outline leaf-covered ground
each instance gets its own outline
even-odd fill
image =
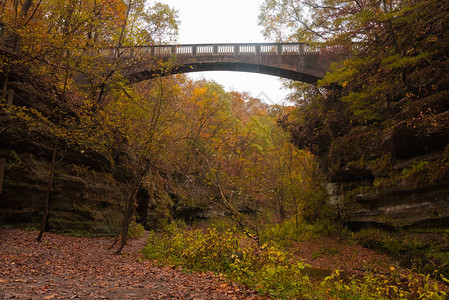
[[[113,255],[107,249],[112,241],[106,238],[82,238],[58,235],[49,233],[44,234],[44,243],[36,243],[37,232],[17,229],[2,229],[0,233],[0,299],[262,299],[253,292],[238,286],[210,273],[199,273],[189,274],[180,270],[167,267],[158,267],[145,260],[141,260],[138,250],[143,247],[145,239],[131,241],[124,249],[124,255]]]
[[[398,262],[394,261],[391,257],[377,252],[350,241],[346,239],[342,240],[334,236],[323,237],[295,243],[293,248],[296,256],[316,268],[327,270],[342,270],[350,274],[357,274],[369,270],[381,273],[388,273],[391,267],[399,269],[404,273],[408,273],[410,271],[400,267]]]

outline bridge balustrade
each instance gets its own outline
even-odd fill
[[[141,55],[148,55],[157,57],[180,56],[189,56],[193,57],[198,56],[224,56],[247,55],[301,55],[320,52],[318,50],[313,48],[304,43],[263,43],[261,44],[209,44],[187,45],[157,45],[147,46],[125,47],[120,47],[120,54],[128,56],[128,55],[132,56],[136,54]],[[101,52],[110,53],[113,49],[106,49]]]
[[[256,44],[207,44],[171,45],[134,46],[125,47],[120,47],[118,50],[121,56],[129,57],[140,56],[162,57],[179,56],[185,57],[208,56],[218,56],[261,55],[296,55],[319,54],[320,50],[312,47],[305,43],[258,43]],[[116,48],[99,49],[99,54],[105,56],[114,56],[117,52]]]

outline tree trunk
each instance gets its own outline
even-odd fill
[[[3,184],[4,180],[4,176],[6,167],[6,159],[4,158],[0,158],[0,195],[2,192]]]
[[[140,181],[134,188],[134,190],[127,202],[126,205],[125,209],[123,222],[122,227],[122,231],[121,236],[119,248],[113,253],[117,255],[120,254],[126,244],[127,240],[129,225],[135,212],[137,204],[136,201],[137,194],[140,186]]]
[[[278,205],[280,220],[282,223],[286,218],[285,205],[284,186],[282,186],[279,188],[278,199]]]
[[[295,209],[295,222],[296,232],[298,232],[299,228],[299,217],[298,204],[296,200],[296,197],[295,199],[295,203],[294,201]]]
[[[114,254],[120,254],[122,250],[126,244],[127,240],[129,226],[137,207],[137,203],[136,201],[138,192],[141,185],[145,177],[148,173],[150,169],[151,165],[151,159],[148,159],[143,166],[137,167],[138,171],[135,175],[135,180],[133,184],[132,183],[133,188],[131,196],[129,197],[125,207],[121,238],[119,247]]]
[[[54,146],[53,151],[50,169],[48,182],[44,201],[44,210],[41,222],[39,236],[38,234],[37,241],[41,242],[46,227],[49,214],[49,205],[51,192],[53,188],[54,177],[56,161],[57,150],[59,142],[59,139],[57,139]]]
[[[42,242],[42,237],[46,227],[49,214],[49,205],[51,192],[53,188],[54,174],[56,163],[57,150],[59,145],[59,139],[57,136],[53,150],[49,178],[45,198],[44,210],[41,223],[40,230],[39,234],[36,241]],[[61,99],[65,99],[65,94],[67,89],[68,77],[69,73],[67,68],[65,74],[64,85],[61,97]],[[62,120],[62,112],[58,119],[60,124]]]
[[[279,204],[279,208],[280,220],[281,222],[285,221],[286,217],[285,206],[284,207],[284,202],[282,199]]]
[[[8,90],[9,74],[11,70],[11,67],[9,63],[6,72],[4,73],[5,75],[2,88],[2,94],[5,99],[7,99],[8,95]]]

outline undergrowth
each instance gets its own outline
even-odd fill
[[[423,273],[428,274],[436,272],[440,273],[447,277],[449,276],[449,272],[448,268],[449,262],[449,232],[436,231],[422,232],[410,232],[390,231],[382,230],[378,228],[365,228],[352,234],[352,237],[355,241],[363,246],[375,249],[380,250],[401,260],[402,264],[409,268],[413,268]]]
[[[332,234],[344,237],[348,235],[347,229],[335,222],[324,220],[320,220],[312,224],[309,223],[301,219],[297,222],[294,218],[292,218],[281,223],[269,225],[265,227],[261,234],[261,241],[268,242],[273,241],[284,248],[292,247],[292,242],[304,241]]]
[[[144,249],[143,254],[145,258],[156,261],[161,264],[180,265],[191,270],[204,271],[211,271],[223,274],[232,279],[255,289],[264,294],[276,299],[445,299],[446,293],[440,289],[439,285],[428,276],[413,274],[401,274],[392,267],[390,274],[379,274],[367,273],[362,277],[350,277],[344,276],[337,270],[318,284],[312,282],[303,270],[307,266],[304,262],[293,259],[287,251],[283,250],[275,243],[266,243],[260,246],[253,240],[233,229],[222,229],[212,228],[192,230],[180,229],[173,226],[163,233],[150,232],[148,244]],[[442,280],[449,282],[445,277],[441,276]]]
[[[134,221],[129,225],[128,234],[128,238],[131,239],[138,239],[144,236],[145,230],[143,225],[135,222]]]

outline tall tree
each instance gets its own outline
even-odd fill
[[[48,186],[45,198],[45,207],[39,240],[42,236],[48,214],[49,201],[53,182],[58,145],[68,144],[83,148],[89,147],[98,148],[106,143],[94,137],[103,138],[112,131],[99,125],[95,115],[105,115],[98,112],[109,104],[103,101],[106,89],[113,93],[127,93],[127,81],[123,79],[119,66],[115,64],[110,67],[110,57],[100,48],[120,46],[124,44],[149,43],[172,40],[177,31],[176,12],[165,5],[157,4],[145,9],[144,1],[134,0],[127,1],[76,0],[64,1],[52,0],[43,2],[25,1],[19,14],[17,1],[3,3],[0,13],[5,25],[16,37],[20,37],[20,46],[14,56],[3,56],[1,62],[3,74],[3,90],[12,85],[8,80],[9,73],[15,73],[16,77],[25,77],[30,71],[33,76],[44,78],[46,84],[53,87],[58,100],[43,110],[54,110],[49,112],[46,120],[51,120],[56,127],[65,127],[66,133],[58,131],[54,138],[53,157],[50,165]],[[14,110],[25,122],[29,122],[29,104]],[[92,136],[87,136],[81,129],[95,124],[97,128],[104,128]]]

